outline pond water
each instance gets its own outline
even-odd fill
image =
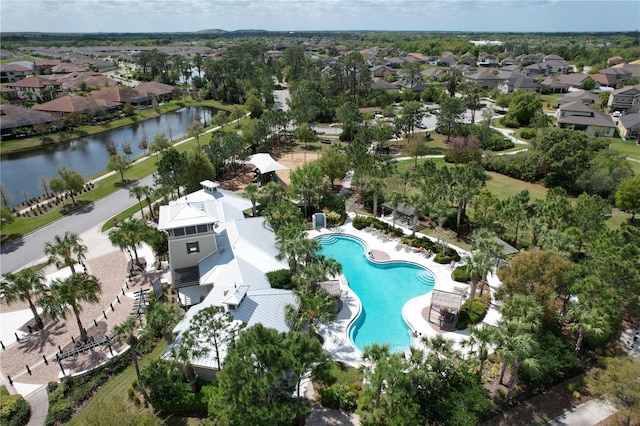
[[[158,117],[143,121],[95,135],[76,139],[63,143],[46,146],[41,149],[4,156],[0,159],[0,179],[4,189],[12,195],[12,206],[24,201],[24,193],[29,199],[45,193],[38,185],[42,177],[48,179],[58,176],[57,169],[64,165],[77,171],[86,178],[104,171],[109,157],[104,144],[109,137],[117,143],[119,154],[123,154],[122,143],[130,143],[133,152],[131,158],[136,158],[144,153],[138,146],[139,141],[146,135],[149,144],[157,133],[165,133],[167,138],[177,139],[186,135],[190,124],[199,116],[203,124],[208,124],[217,110],[207,107],[185,107],[176,111],[164,114]]]

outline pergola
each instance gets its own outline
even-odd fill
[[[278,170],[285,170],[289,168],[279,163],[266,153],[259,153],[248,157],[246,162],[255,165],[259,172],[258,183],[259,187],[272,179],[277,182],[277,177],[275,173]]]
[[[429,322],[437,324],[442,328],[455,328],[457,324],[459,316],[460,308],[462,304],[462,294],[443,291],[434,289],[432,292],[431,304],[429,310]]]

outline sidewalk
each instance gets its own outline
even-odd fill
[[[616,408],[608,402],[604,402],[594,399],[582,404],[546,423],[545,426],[561,426],[565,425],[570,426],[593,426],[617,412]]]

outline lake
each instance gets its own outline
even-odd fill
[[[74,169],[87,178],[107,170],[106,166],[109,156],[105,148],[106,139],[111,138],[118,146],[118,153],[122,155],[122,143],[130,143],[132,152],[131,159],[138,157],[144,153],[137,145],[146,134],[149,145],[157,133],[165,133],[166,137],[175,140],[187,134],[189,126],[199,115],[202,123],[210,123],[217,109],[208,107],[185,107],[173,112],[167,113],[155,118],[139,122],[91,136],[75,139],[68,142],[45,146],[37,150],[7,155],[0,159],[0,180],[4,188],[12,197],[12,206],[24,201],[24,193],[29,199],[45,193],[38,185],[42,177],[48,179],[58,176],[57,169],[64,166]]]

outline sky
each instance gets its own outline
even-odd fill
[[[381,0],[64,0],[0,0],[0,32],[30,31],[37,32],[193,32],[208,29],[236,30],[255,29],[274,31],[350,31],[354,30],[527,32],[640,31],[640,0]]]

